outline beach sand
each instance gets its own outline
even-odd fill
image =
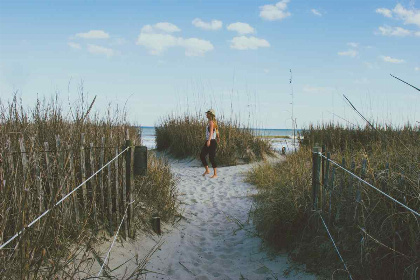
[[[160,247],[148,260],[145,268],[149,273],[142,275],[140,279],[271,279],[317,279],[313,275],[303,272],[303,267],[289,262],[286,254],[277,255],[271,254],[264,248],[262,240],[258,237],[249,215],[253,203],[251,195],[256,193],[255,187],[244,182],[244,173],[252,168],[253,164],[249,164],[218,168],[218,178],[211,179],[209,175],[202,177],[204,169],[198,160],[170,160],[172,171],[179,179],[179,189],[182,218],[174,224],[162,224],[162,236],[142,233],[134,241],[118,243],[113,247],[108,265],[111,269],[119,266],[129,259],[132,259],[116,270],[111,273],[120,279],[126,277],[134,270],[148,252],[155,246]],[[104,242],[97,251],[106,253],[110,243]],[[271,158],[271,161],[281,161],[283,157]],[[94,270],[99,271],[99,265]]]

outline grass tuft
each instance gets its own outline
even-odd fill
[[[156,136],[157,150],[161,151],[166,150],[172,155],[177,158],[194,157],[198,158],[205,141],[205,131],[207,122],[197,114],[196,116],[185,115],[180,117],[170,116],[162,119],[160,123],[156,127]],[[249,162],[262,159],[274,153],[268,140],[256,136],[252,129],[242,127],[238,121],[226,120],[222,117],[217,119],[221,139],[218,145],[216,160],[220,166],[224,166],[235,165],[241,162]]]
[[[255,198],[256,206],[253,215],[257,230],[275,249],[287,248],[293,259],[307,264],[308,270],[317,272],[327,277],[333,275],[334,279],[349,279],[338,257],[317,213],[312,211],[312,148],[316,143],[320,146],[325,144],[333,160],[341,164],[343,157],[348,170],[351,162],[355,163],[354,173],[360,177],[363,159],[368,160],[364,179],[401,202],[418,211],[420,207],[420,186],[418,178],[420,165],[420,127],[408,125],[402,128],[380,127],[373,129],[368,127],[351,129],[332,125],[322,125],[301,131],[303,138],[298,152],[288,155],[285,162],[275,165],[265,163],[257,167],[248,174],[247,180],[256,185],[259,191]],[[420,243],[420,227],[419,218],[371,188],[352,179],[336,168],[334,180],[331,184],[331,169],[329,180],[324,182],[325,190],[321,212],[338,247],[354,279],[416,279],[420,265],[419,253]],[[360,200],[356,199],[360,189]]]

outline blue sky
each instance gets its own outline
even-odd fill
[[[160,118],[172,113],[204,111],[212,107],[227,117],[233,116],[256,127],[275,128],[291,128],[291,105],[290,68],[293,74],[294,112],[298,127],[324,121],[342,122],[341,117],[353,123],[363,123],[343,100],[344,93],[365,116],[375,121],[400,125],[408,121],[414,123],[420,120],[420,93],[389,76],[390,73],[420,87],[420,5],[415,1],[346,1],[248,0],[202,1],[149,0],[129,1],[13,1],[1,0],[0,5],[0,98],[4,103],[17,91],[27,106],[31,106],[37,96],[43,97],[58,93],[63,101],[75,102],[78,97],[78,87],[83,80],[84,90],[92,97],[97,95],[96,109],[103,112],[108,104],[126,105],[130,122],[148,126],[157,124]]]

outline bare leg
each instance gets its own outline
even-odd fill
[[[205,176],[206,174],[210,174],[210,172],[208,166],[205,166],[205,170],[206,169],[202,176]]]
[[[213,176],[210,177],[212,178],[217,178],[217,168],[213,168],[214,172]]]

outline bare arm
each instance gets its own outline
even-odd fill
[[[207,146],[209,147],[210,146],[210,142],[212,138],[214,131],[213,133],[214,127],[213,121],[210,121],[209,123],[209,127],[210,133],[209,138],[207,142]]]

